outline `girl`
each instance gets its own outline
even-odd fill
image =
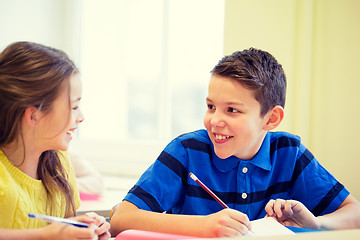
[[[110,226],[104,218],[92,213],[79,217],[75,217],[80,201],[74,173],[68,155],[67,150],[73,134],[83,120],[83,116],[79,108],[82,90],[78,69],[65,53],[59,50],[31,42],[17,42],[8,46],[0,55],[0,180],[0,239],[110,239],[109,231]],[[45,214],[60,217],[71,218],[91,224],[88,228],[81,228],[70,225],[60,224],[49,224],[43,221],[28,218],[29,213]]]

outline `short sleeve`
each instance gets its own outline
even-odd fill
[[[163,211],[171,212],[175,209],[180,207],[184,198],[185,193],[184,178],[187,178],[187,173],[186,162],[188,161],[186,151],[179,140],[175,139],[169,143],[156,160],[143,174],[135,185],[123,199],[131,202],[141,209],[154,211],[155,212],[165,212]]]

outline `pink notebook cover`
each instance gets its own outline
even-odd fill
[[[81,201],[96,201],[100,200],[101,196],[102,195],[93,194],[85,193],[81,192],[79,193]]]
[[[146,231],[138,230],[125,230],[117,235],[115,239],[116,240],[156,240],[175,239],[179,240],[184,239],[202,239],[200,238],[199,238],[188,236],[171,234],[155,232]]]

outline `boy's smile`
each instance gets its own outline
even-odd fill
[[[246,88],[236,80],[230,78],[217,75],[213,75],[210,80],[207,101],[208,109],[204,118],[204,124],[208,132],[209,137],[213,143],[215,152],[217,156],[223,159],[227,158],[233,155],[241,159],[252,159],[259,149],[267,131],[263,129],[269,118],[267,113],[263,118],[260,114],[261,105],[253,96],[253,91]]]
[[[214,133],[214,141],[219,144],[227,142],[229,139],[233,137],[234,136],[228,136],[220,134]]]

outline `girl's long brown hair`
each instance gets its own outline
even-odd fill
[[[50,113],[54,100],[58,97],[60,90],[67,84],[69,92],[69,80],[73,74],[78,73],[78,70],[75,65],[63,51],[32,42],[17,42],[8,46],[0,55],[0,147],[16,141],[19,137],[22,138],[21,125],[21,120],[27,107],[34,106],[45,113]],[[47,211],[52,215],[54,204],[54,194],[59,191],[65,196],[66,204],[65,217],[74,216],[76,212],[74,202],[73,189],[71,185],[68,181],[68,176],[59,158],[59,152],[55,150],[49,150],[42,153],[40,157],[37,172],[39,179],[42,181],[47,193],[49,207]]]

